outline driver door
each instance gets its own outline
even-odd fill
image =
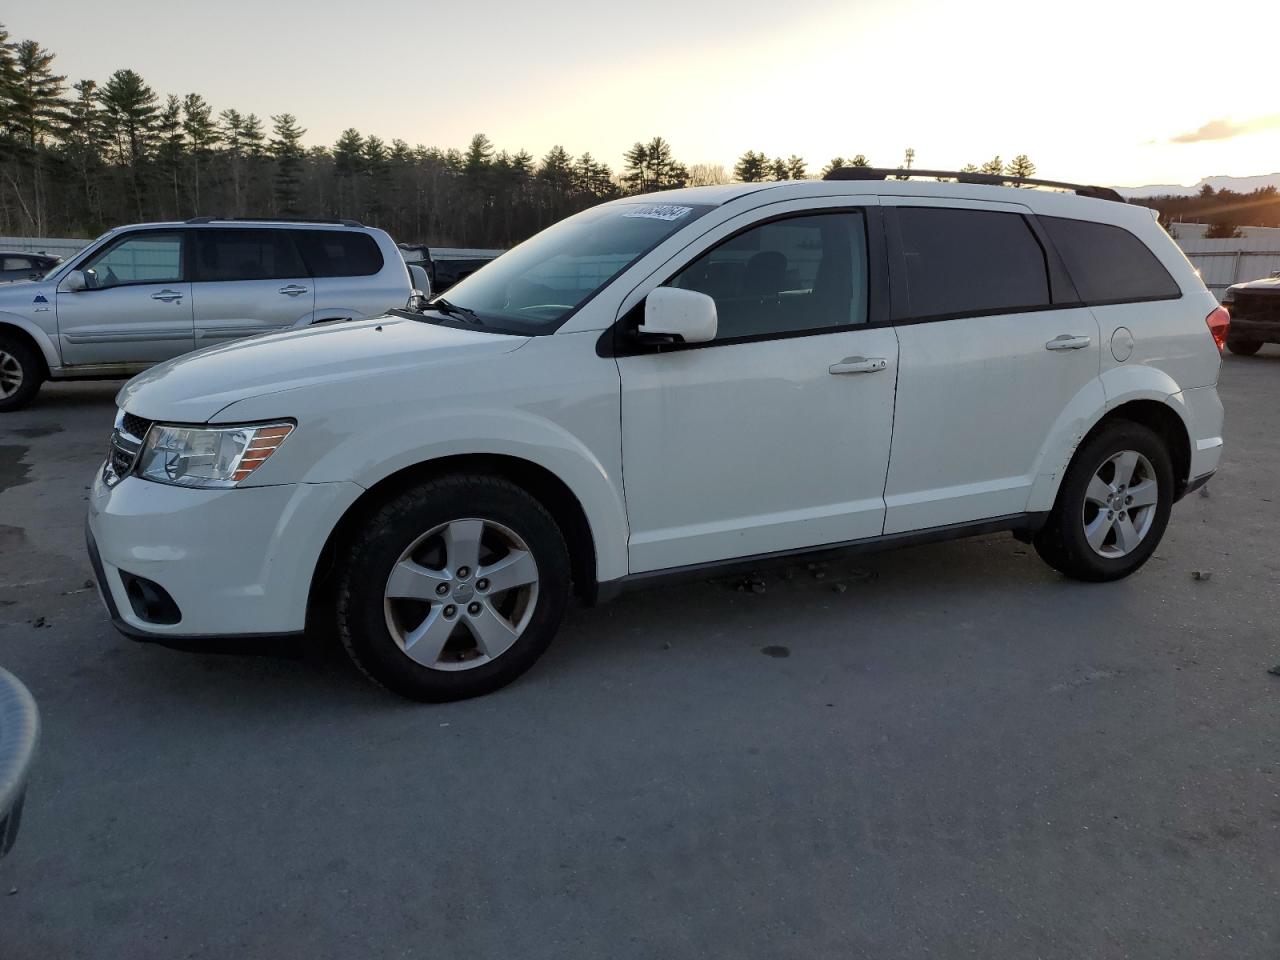
[[[195,349],[191,288],[187,272],[187,231],[170,229],[131,232],[111,241],[77,266],[85,276],[87,288],[72,292],[64,279],[57,292],[56,301],[60,345],[64,365],[152,364]]]
[[[898,349],[894,329],[875,323],[885,306],[879,253],[868,256],[879,230],[875,206],[848,207],[814,210],[814,202],[775,205],[772,219],[754,225],[760,214],[747,215],[713,230],[703,253],[670,270],[663,283],[708,294],[717,303],[718,333],[713,341],[620,356],[624,481],[630,532],[629,565],[632,574],[875,537],[882,533],[885,510],[883,492],[889,457]]]

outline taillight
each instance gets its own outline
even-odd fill
[[[1225,347],[1230,321],[1230,314],[1226,307],[1220,306],[1206,316],[1206,323],[1215,343],[1220,351]]]

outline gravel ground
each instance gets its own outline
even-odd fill
[[[1280,956],[1280,678],[1267,672],[1280,662],[1280,348],[1226,360],[1221,381],[1228,416],[1226,460],[1207,495],[1184,499],[1154,560],[1130,580],[1105,586],[1066,582],[1007,536],[901,550],[829,565],[762,571],[763,593],[716,581],[629,595],[607,607],[574,610],[553,650],[521,682],[488,698],[444,706],[411,705],[373,688],[325,646],[292,657],[194,655],[132,643],[113,632],[91,587],[82,536],[84,490],[105,449],[117,384],[54,385],[28,411],[0,417],[0,661],[28,683],[43,709],[44,734],[19,844],[0,865],[0,958],[341,957],[661,958],[974,957],[1270,957]]]

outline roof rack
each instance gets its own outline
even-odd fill
[[[998,186],[1021,185],[1049,187],[1071,191],[1081,196],[1117,202],[1125,202],[1124,198],[1112,188],[1033,178],[973,172],[859,167],[840,167],[825,175],[824,180],[843,181],[884,180],[894,177],[900,178],[917,177],[948,178],[964,183]]]
[[[364,227],[361,222],[350,219],[327,219],[305,218],[271,217],[225,217],[200,216],[186,219],[186,224],[205,224],[217,222],[255,222],[278,223],[300,223],[331,224],[352,227]]]

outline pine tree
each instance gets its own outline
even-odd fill
[[[800,157],[792,154],[786,162],[788,180],[801,180],[806,179],[806,162]]]
[[[1033,177],[1036,171],[1036,167],[1026,154],[1019,154],[1012,159],[1004,169],[1005,175],[1022,178],[1028,178]]]
[[[53,74],[54,55],[34,41],[26,40],[14,45],[11,74],[6,98],[11,128],[18,132],[24,145],[32,150],[50,134],[65,123],[66,102],[62,97],[66,76]]]
[[[272,117],[274,135],[268,146],[269,153],[276,159],[276,172],[274,186],[274,199],[278,213],[290,216],[299,215],[300,184],[305,152],[301,142],[306,130],[298,126],[296,118],[292,114],[284,113]]]
[[[122,69],[114,72],[103,89],[101,97],[105,132],[114,143],[118,162],[128,170],[135,212],[138,220],[143,219],[144,199],[144,168],[151,148],[157,111],[157,96],[135,71]]]
[[[776,158],[769,166],[770,179],[774,181],[784,181],[789,179],[789,170],[785,161],[780,158]]]
[[[1004,171],[1004,164],[998,154],[994,158],[981,166],[980,171],[985,174],[996,176],[1002,175]]]
[[[219,143],[220,135],[209,104],[200,95],[192,93],[183,97],[183,130],[187,140],[191,168],[192,210],[197,214],[202,213],[201,183],[202,169],[207,168],[214,150]]]
[[[181,173],[186,161],[186,144],[182,127],[182,106],[179,98],[171,93],[157,116],[155,128],[157,139],[156,157],[158,166],[173,197],[173,217],[180,217],[182,206],[180,190]]]
[[[743,182],[760,182],[765,180],[769,172],[769,161],[763,153],[747,150],[739,159],[734,168],[734,179]]]

